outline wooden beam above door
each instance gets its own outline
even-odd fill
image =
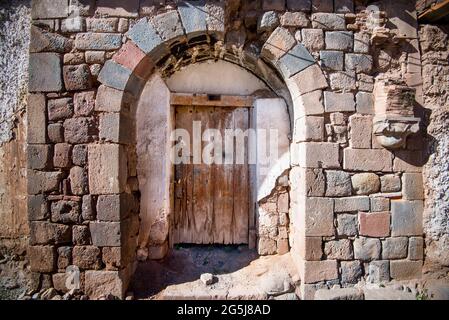
[[[226,107],[235,107],[233,108],[242,107],[250,108],[253,106],[254,98],[253,96],[220,95],[200,94],[173,93],[171,95],[170,104],[173,106],[203,106]]]

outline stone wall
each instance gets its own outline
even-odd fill
[[[424,168],[423,174],[426,198],[424,220],[424,230],[426,234],[426,270],[440,271],[442,265],[449,267],[449,253],[448,249],[449,241],[449,195],[448,191],[449,175],[448,165],[449,147],[449,69],[448,61],[449,53],[448,33],[449,26],[423,25],[420,28],[420,43],[423,56],[423,79],[424,101],[425,106],[428,110],[427,124],[428,148],[429,159]]]
[[[411,135],[402,149],[390,151],[379,144],[372,125],[376,115],[374,85],[390,78],[417,91],[414,115],[422,115],[420,58],[416,20],[404,17],[405,12],[414,12],[413,3],[403,0],[381,6],[389,19],[378,28],[370,26],[370,15],[362,1],[340,0],[187,1],[177,5],[169,1],[71,0],[45,0],[33,1],[32,14],[28,124],[28,213],[31,237],[29,254],[32,271],[51,276],[55,288],[65,291],[65,268],[72,263],[81,269],[82,289],[94,298],[106,292],[122,297],[133,269],[139,222],[139,197],[133,136],[135,107],[145,83],[153,72],[166,78],[182,66],[209,59],[223,59],[244,67],[260,78],[288,104],[293,128],[291,152],[289,227],[291,252],[301,273],[303,298],[318,288],[338,284],[349,287],[364,277],[373,282],[420,277],[423,258],[422,216],[423,210],[423,190],[421,167],[424,162],[420,134]],[[277,206],[285,200],[285,190],[278,190]],[[275,199],[269,198],[266,203],[275,204]]]

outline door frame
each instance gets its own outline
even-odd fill
[[[201,94],[183,93],[170,93],[170,107],[172,111],[179,106],[203,106],[218,107],[241,108],[249,108],[249,129],[255,129],[254,117],[253,113],[255,97],[250,95],[240,95]],[[252,249],[256,248],[256,224],[257,198],[257,194],[255,190],[256,176],[255,165],[249,164],[249,183],[248,226],[248,247]],[[169,221],[170,225],[169,230],[169,245],[171,249],[174,246],[173,239],[173,223],[175,203],[174,193],[175,179],[175,165],[171,164],[171,173],[170,192],[171,192]],[[248,150],[255,146],[250,146],[251,139],[248,139]],[[171,112],[172,116],[172,122],[174,123],[175,112]]]

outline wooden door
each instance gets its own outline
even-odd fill
[[[171,243],[210,244],[247,244],[249,235],[249,211],[250,189],[247,144],[247,139],[245,145],[244,163],[236,164],[236,137],[227,140],[235,146],[231,149],[225,149],[226,130],[240,129],[244,132],[249,128],[249,113],[247,108],[220,107],[210,106],[177,106],[175,114],[176,129],[185,129],[190,135],[190,142],[186,142],[192,149],[193,143],[193,121],[201,121],[201,135],[208,129],[218,129],[223,140],[222,163],[206,164],[201,157],[201,163],[195,165],[192,152],[187,156],[182,155],[182,163],[175,166],[175,194],[174,213]],[[201,140],[201,153],[210,142]]]

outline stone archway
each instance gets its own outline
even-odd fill
[[[292,142],[291,203],[292,228],[290,238],[291,249],[298,268],[301,272],[303,281],[307,282],[307,259],[305,247],[309,236],[327,236],[333,225],[333,218],[323,218],[334,215],[326,198],[309,198],[306,191],[313,182],[307,178],[309,168],[339,168],[339,150],[336,144],[323,142],[321,137],[314,136],[313,126],[322,126],[324,122],[323,114],[322,89],[327,88],[327,82],[320,68],[304,46],[280,28],[271,35],[259,56],[227,46],[222,42],[224,26],[209,21],[202,15],[195,17],[196,24],[192,25],[180,11],[181,21],[174,11],[163,14],[164,29],[174,32],[167,34],[145,18],[138,21],[127,33],[129,39],[115,55],[104,66],[98,78],[101,83],[96,100],[96,108],[100,112],[100,137],[104,143],[89,146],[89,182],[91,195],[108,195],[120,209],[120,219],[114,228],[119,228],[121,241],[112,245],[121,247],[121,256],[127,258],[122,270],[117,272],[118,282],[124,290],[133,271],[133,259],[136,246],[137,227],[138,219],[129,216],[127,205],[127,181],[135,180],[135,172],[126,156],[134,138],[129,134],[137,101],[147,80],[154,72],[165,76],[171,73],[177,66],[207,59],[221,59],[230,61],[244,67],[266,82],[270,88],[284,98],[289,106],[290,116],[294,129]],[[336,261],[314,262],[313,268],[333,269],[337,274],[326,274],[325,278],[338,277]],[[91,229],[97,234],[110,232],[111,223],[91,222]],[[308,228],[310,218],[322,221],[321,226]],[[196,14],[201,11],[193,11],[189,14]]]

